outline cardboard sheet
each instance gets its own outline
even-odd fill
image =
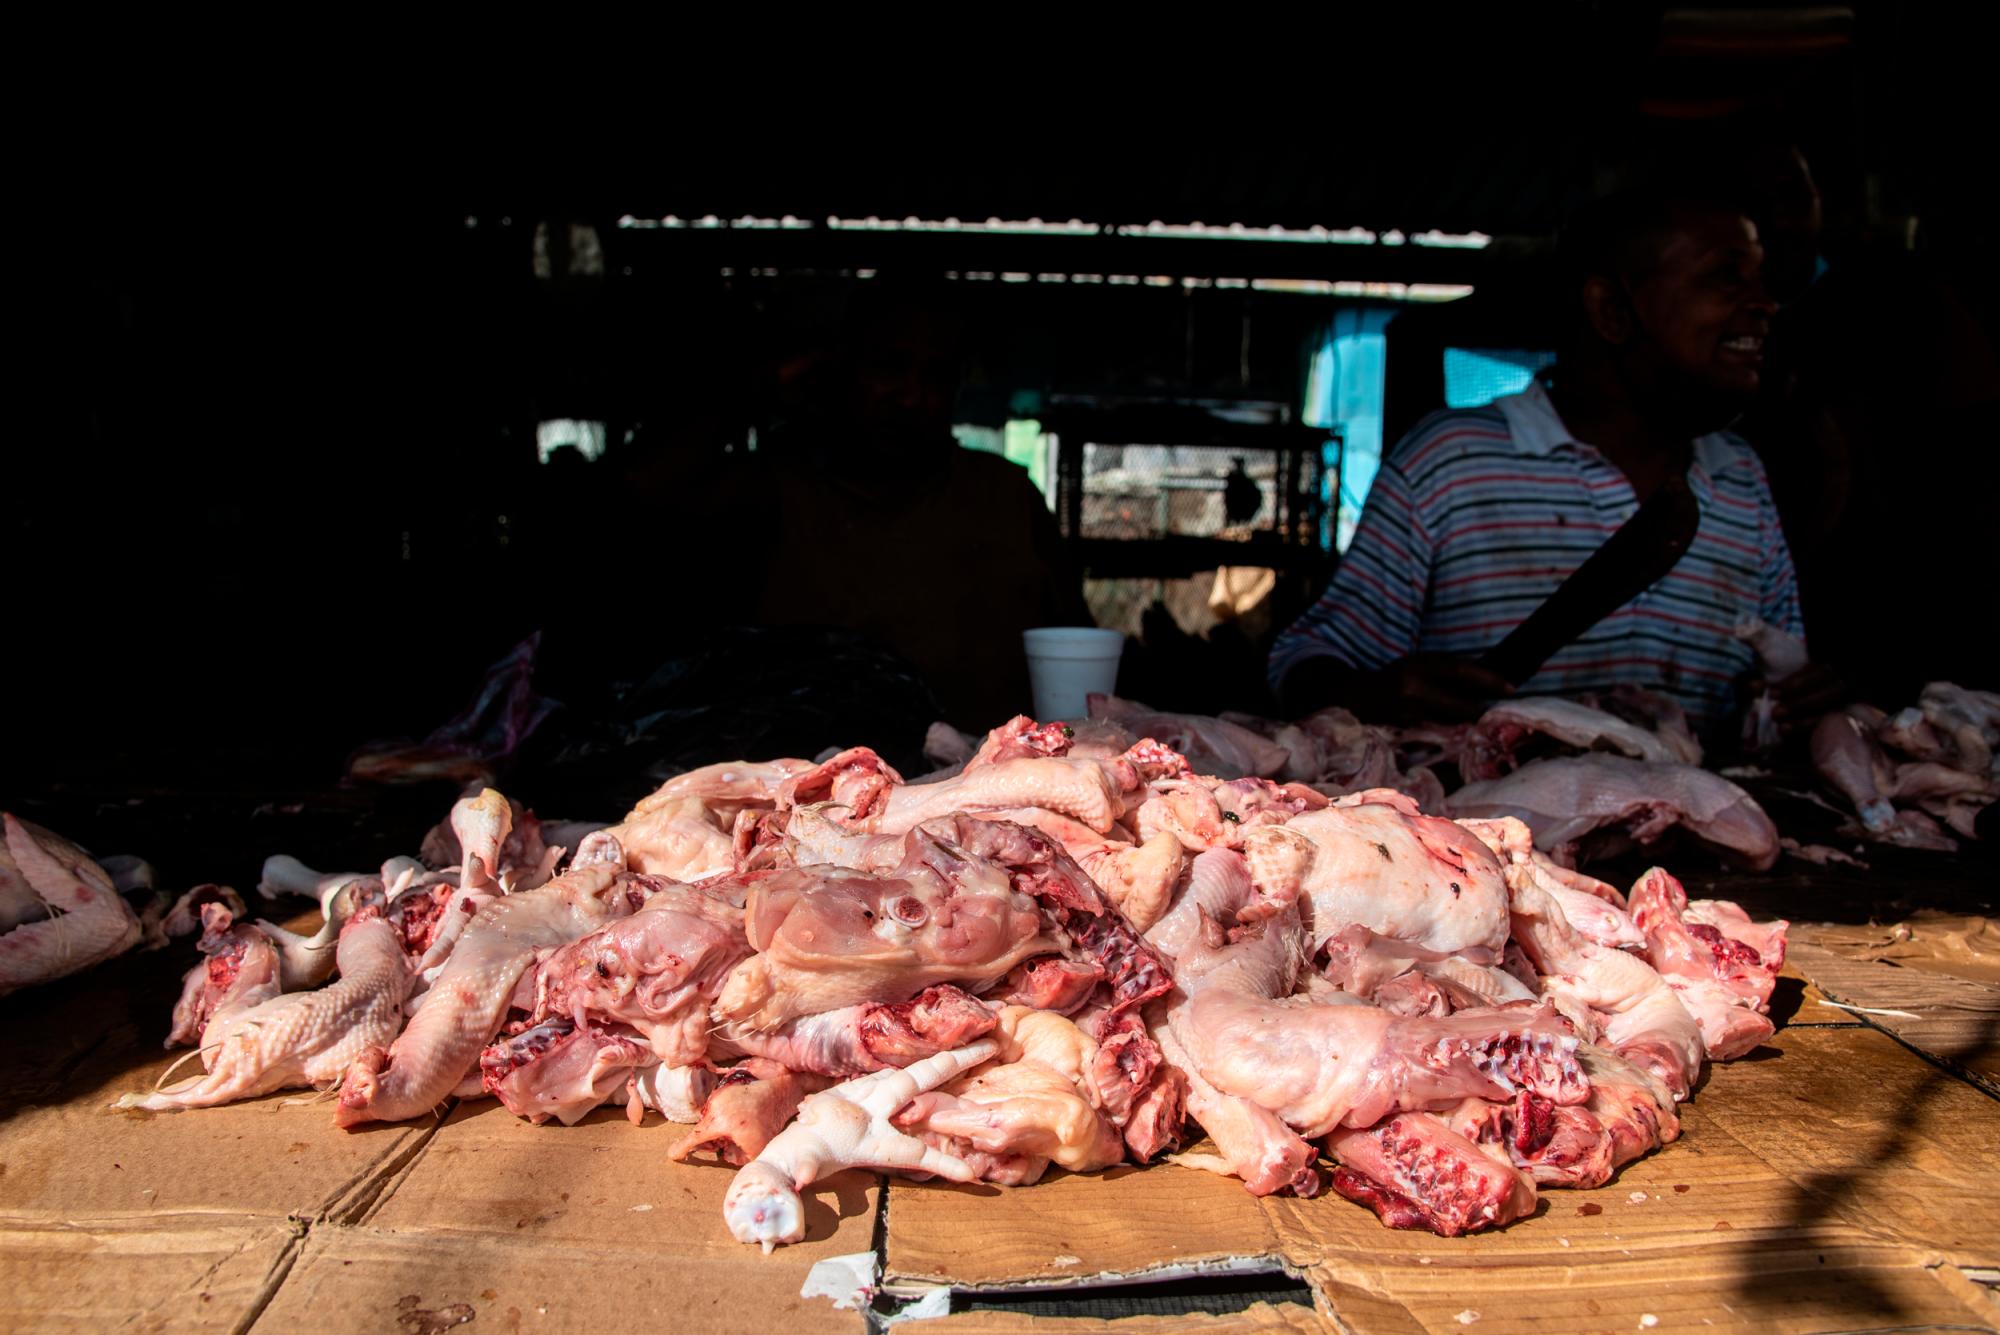
[[[150,1089],[185,1050],[166,1053],[160,1043],[184,957],[166,952],[125,957],[88,975],[9,998],[0,1033],[0,1330],[101,1330],[134,1319],[138,1330],[228,1330],[243,1327],[280,1283],[313,1221],[339,1216],[417,1150],[430,1131],[421,1125],[382,1127],[352,1137],[333,1131],[328,1105],[296,1106],[297,1094],[179,1115],[108,1109],[122,1092]]]
[[[1864,962],[1879,961],[1952,979],[2000,987],[2000,923],[1983,915],[1923,910],[1882,924],[1808,924],[1812,944],[1849,959]]]
[[[0,1329],[15,1332],[94,1332],[121,1328],[144,1332],[237,1330],[251,1320],[282,1279],[297,1240],[297,1231],[283,1223],[251,1224],[231,1218],[211,1223],[181,1222],[159,1226],[125,1227],[61,1223],[25,1224],[14,1220],[0,1227]]]
[[[1055,1180],[1027,1190],[889,1186],[886,1278],[900,1284],[948,1283],[964,1287],[1069,1278],[1080,1283],[1258,1256],[1308,1275],[1330,1312],[1358,1329],[1487,1330],[1549,1322],[1559,1329],[1638,1330],[1649,1315],[1663,1328],[1716,1325],[1799,1330],[1941,1322],[1990,1322],[1974,1286],[1939,1276],[1941,1266],[1995,1264],[2000,1255],[2000,1213],[1989,1187],[2000,1167],[2000,1105],[1870,1029],[1845,1025],[1788,1030],[1753,1058],[1717,1068],[1684,1113],[1684,1137],[1594,1192],[1548,1191],[1538,1215],[1497,1233],[1454,1240],[1383,1229],[1370,1213],[1341,1199],[1252,1198],[1235,1182],[1174,1167]]]
[[[1795,927],[1789,966],[1810,973],[1820,993],[1849,1008],[1846,1013],[1887,1032],[2000,1096],[2000,952],[2000,929],[1987,917],[1926,912],[1885,925],[1806,924]]]
[[[751,1269],[752,1253],[726,1262],[683,1258],[675,1228],[622,1230],[613,1219],[591,1245],[548,1243],[527,1233],[338,1226],[310,1237],[301,1258],[257,1323],[257,1331],[399,1331],[429,1335],[464,1324],[468,1335],[527,1332],[673,1331],[701,1335],[717,1332],[862,1335],[862,1316],[797,1294],[807,1265],[780,1253],[762,1273]]]
[[[1780,1029],[1802,1027],[1854,1027],[1864,1023],[1861,1017],[1852,1012],[1829,1005],[1827,996],[1820,987],[1801,973],[1795,959],[1788,958],[1774,989],[1770,1013],[1774,1023]]]
[[[376,1199],[334,1228],[316,1229],[264,1321],[273,1330],[302,1328],[332,1300],[355,1306],[349,1329],[378,1329],[425,1320],[404,1313],[471,1310],[482,1329],[603,1330],[637,1321],[639,1328],[695,1332],[860,1330],[860,1315],[798,1296],[808,1270],[820,1258],[870,1250],[880,1196],[880,1178],[844,1173],[807,1189],[807,1239],[768,1256],[731,1238],[722,1222],[722,1198],[735,1170],[711,1163],[678,1165],[666,1155],[687,1129],[652,1118],[636,1129],[619,1112],[601,1111],[576,1127],[530,1126],[489,1100],[459,1106],[413,1160],[386,1179]]]
[[[981,1332],[1056,1330],[1208,1335],[1329,1328],[1370,1332],[1734,1328],[1792,1330],[2000,1324],[1991,1292],[1967,1274],[2000,1270],[2000,1101],[1898,1043],[1961,1053],[1928,1000],[1927,1028],[1827,1003],[1918,1011],[1912,987],[1980,988],[1901,958],[1851,959],[1839,938],[1802,927],[1773,1009],[1785,1026],[1763,1051],[1713,1070],[1684,1114],[1684,1138],[1595,1192],[1548,1192],[1538,1215],[1496,1234],[1456,1240],[1384,1229],[1369,1212],[1336,1198],[1257,1200],[1232,1180],[1170,1166],[1050,1179],[1028,1190],[891,1182],[851,1172],[808,1190],[808,1241],[767,1257],[727,1236],[720,1204],[732,1170],[666,1160],[683,1129],[603,1111],[576,1128],[527,1126],[488,1101],[456,1108],[445,1120],[340,1133],[327,1106],[282,1096],[176,1116],[107,1112],[118,1092],[149,1087],[170,1060],[157,1045],[181,960],[127,960],[32,998],[12,997],[0,1035],[0,1329],[134,1330],[597,1331],[622,1325],[681,1331],[863,1332],[862,1315],[798,1293],[816,1260],[878,1250],[892,1292],[1118,1282],[1275,1266],[1310,1281],[1317,1307],[1261,1304],[1215,1315],[1057,1320],[1006,1311],[965,1312],[900,1329]],[[1976,1045],[1959,1059],[1975,1073],[1990,1070]]]

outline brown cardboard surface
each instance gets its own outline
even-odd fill
[[[0,1330],[97,1330],[131,1322],[137,1330],[232,1330],[246,1324],[283,1279],[309,1222],[336,1212],[413,1153],[433,1127],[380,1127],[353,1137],[333,1130],[328,1104],[301,1105],[296,1095],[278,1095],[226,1107],[175,1114],[109,1110],[119,1093],[150,1088],[179,1055],[160,1048],[176,976],[187,962],[165,953],[124,958],[64,984],[10,997],[0,1015]]]
[[[1996,1095],[2000,1093],[2000,986],[1956,977],[1903,960],[1860,958],[1808,941],[1793,946],[1792,962],[1812,978],[1819,989],[1834,1000],[1865,1009],[1856,1016],[1955,1068]]]
[[[1983,915],[1954,913],[1925,909],[1884,924],[1810,924],[1811,943],[1855,960],[1882,961],[1951,978],[2000,986],[2000,923]]]
[[[633,1128],[620,1111],[600,1110],[575,1127],[531,1126],[487,1099],[458,1107],[416,1160],[385,1189],[382,1199],[354,1220],[382,1229],[517,1237],[547,1245],[599,1245],[611,1234],[627,1245],[671,1254],[683,1261],[713,1260],[748,1266],[759,1276],[797,1271],[793,1294],[812,1263],[826,1256],[869,1250],[881,1179],[858,1172],[843,1173],[806,1189],[806,1240],[766,1257],[731,1237],[722,1223],[722,1199],[736,1170],[712,1163],[674,1164],[666,1156],[688,1129],[650,1116],[643,1127]]]
[[[1788,958],[1780,974],[1772,996],[1770,1014],[1779,1029],[1801,1026],[1832,1026],[1853,1027],[1863,1024],[1861,1018],[1852,1013],[1830,1005],[1823,990],[1799,970],[1796,961]]]
[[[885,1281],[969,1286],[1128,1274],[1249,1255],[1283,1262],[1308,1274],[1336,1319],[1358,1330],[1461,1330],[1460,1313],[1477,1312],[1481,1331],[1545,1321],[1560,1329],[1637,1330],[1649,1314],[1664,1328],[1713,1324],[1796,1330],[1987,1320],[1970,1285],[1947,1283],[1936,1268],[1949,1263],[1990,1266],[2000,1259],[2000,1210],[1989,1188],[2000,1165],[2000,1104],[1870,1029],[1846,1025],[1784,1031],[1753,1059],[1718,1067],[1684,1112],[1684,1137],[1594,1192],[1550,1191],[1537,1215],[1500,1232],[1456,1240],[1383,1229],[1369,1212],[1339,1199],[1252,1198],[1232,1181],[1173,1167],[1057,1180],[1022,1190],[890,1185]]]
[[[232,1220],[180,1227],[129,1229],[57,1225],[0,1227],[0,1329],[11,1331],[95,1331],[118,1328],[143,1332],[230,1331],[247,1322],[282,1275],[298,1236],[283,1223],[251,1225]]]
[[[127,1089],[150,1087],[165,1059],[115,1079],[90,1086],[66,1104],[26,1108],[0,1124],[0,1223],[21,1219],[158,1220],[174,1216],[236,1215],[277,1220],[331,1211],[363,1182],[411,1153],[430,1131],[422,1126],[387,1126],[352,1134],[335,1131],[329,1103],[304,1104],[281,1095],[218,1108],[172,1113],[108,1110],[107,1105]]]
[[[807,1189],[807,1239],[769,1255],[733,1240],[722,1223],[722,1198],[735,1170],[713,1165],[671,1163],[666,1154],[688,1129],[651,1119],[634,1129],[619,1112],[601,1111],[575,1127],[528,1125],[489,1100],[460,1105],[414,1157],[383,1178],[376,1193],[311,1232],[300,1260],[259,1322],[260,1329],[382,1330],[424,1322],[410,1313],[474,1313],[480,1329],[564,1331],[628,1326],[681,1331],[861,1331],[860,1315],[798,1294],[812,1264],[827,1257],[871,1250],[881,1180],[850,1171]]]
[[[900,1289],[1055,1284],[1279,1264],[1312,1280],[1320,1308],[1261,1305],[1227,1315],[1055,1321],[1014,1312],[960,1313],[912,1331],[1099,1330],[1167,1335],[1323,1329],[1392,1333],[1543,1328],[1625,1330],[1726,1326],[1791,1330],[2000,1323],[1992,1295],[1960,1270],[2000,1268],[2000,1213],[1990,1190],[2000,1163],[2000,1103],[1879,1031],[1898,1021],[1830,1007],[1826,999],[1921,1014],[1895,1036],[1981,1071],[1982,1056],[1943,1020],[1984,1014],[1963,990],[1919,996],[1914,987],[1977,988],[1900,959],[1850,957],[1880,947],[1802,924],[1773,1008],[1785,1028],[1753,1057],[1715,1068],[1684,1114],[1685,1137],[1596,1192],[1548,1192],[1539,1215],[1493,1235],[1455,1240],[1388,1230],[1344,1200],[1254,1199],[1233,1180],[1170,1166],[1051,1178],[1028,1190],[904,1183],[847,1173],[808,1191],[808,1240],[767,1257],[728,1238],[720,1213],[731,1170],[666,1160],[683,1129],[603,1111],[576,1128],[527,1126],[488,1101],[460,1106],[441,1122],[338,1133],[327,1108],[283,1096],[174,1116],[106,1111],[117,1093],[150,1085],[169,1060],[157,1047],[176,964],[120,961],[0,1024],[0,1329],[195,1329],[439,1331],[470,1315],[470,1330],[594,1331],[616,1322],[683,1331],[862,1331],[862,1317],[798,1293],[815,1260],[882,1247],[886,1282]]]
[[[890,1183],[886,1226],[885,1283],[950,1283],[957,1286],[1084,1280],[1103,1275],[1131,1275],[1246,1257],[1268,1257],[1275,1267],[1282,1260],[1281,1241],[1266,1205],[1248,1193],[1236,1179],[1170,1165],[1140,1169],[1125,1167],[1081,1177],[1052,1172],[1034,1187],[1016,1189],[977,1185]]]
[[[321,1213],[418,1144],[436,1125],[413,1122],[334,1135],[330,1103],[307,1104],[311,1091],[295,1091],[217,1108],[177,1113],[108,1110],[120,1094],[151,1089],[177,1061],[176,1079],[201,1069],[188,1048],[162,1048],[181,974],[198,957],[184,940],[163,951],[127,955],[80,976],[6,997],[0,1004],[0,1226],[23,1220],[160,1221],[180,1215],[203,1220],[218,1213],[275,1220]],[[309,931],[320,919],[316,911],[292,919],[293,926]]]
[[[336,1226],[314,1230],[300,1259],[254,1327],[257,1332],[405,1332],[409,1335],[436,1335],[459,1321],[471,1335],[632,1330],[707,1335],[712,1332],[863,1335],[863,1318],[855,1311],[837,1310],[825,1299],[798,1296],[809,1263],[781,1251],[768,1259],[748,1247],[731,1259],[682,1253],[667,1230],[624,1229],[625,1217],[601,1216],[593,1243],[555,1244],[526,1230],[505,1233]],[[857,1237],[840,1241],[844,1251],[867,1249],[866,1220]],[[721,1233],[719,1209],[712,1232]]]

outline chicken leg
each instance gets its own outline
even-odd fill
[[[801,1105],[797,1120],[765,1146],[760,1155],[740,1170],[725,1195],[724,1220],[738,1241],[761,1244],[767,1255],[777,1244],[797,1242],[804,1237],[804,1209],[798,1191],[822,1177],[847,1168],[862,1167],[928,1173],[957,1182],[970,1182],[978,1176],[969,1164],[895,1128],[890,1118],[919,1094],[930,1091],[996,1055],[1000,1046],[991,1039],[982,1039],[963,1048],[924,1059],[907,1068],[878,1071],[808,1097]]]

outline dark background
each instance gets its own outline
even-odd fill
[[[631,673],[716,619],[737,563],[727,546],[685,544],[706,458],[787,411],[785,368],[835,336],[853,269],[1080,271],[1461,283],[1504,293],[1536,272],[1566,211],[1665,139],[1765,110],[1796,126],[1826,202],[1826,252],[1837,262],[1884,256],[1948,287],[1992,338],[1999,301],[1989,207],[1991,110],[1980,105],[1979,35],[1942,11],[1865,3],[1832,11],[1705,11],[1721,20],[1645,6],[1553,5],[1527,19],[1439,17],[1396,33],[1339,26],[1250,42],[1192,29],[1171,34],[1172,59],[1111,46],[1051,63],[1049,34],[1009,38],[1020,59],[974,73],[919,43],[868,78],[816,65],[808,85],[747,43],[677,53],[655,82],[586,65],[542,81],[447,95],[443,65],[386,78],[364,58],[306,96],[266,69],[254,89],[203,76],[133,81],[106,68],[76,70],[58,102],[20,127],[17,365],[0,523],[10,603],[0,797],[32,800],[59,786],[323,785],[367,739],[424,734],[466,703],[484,666],[533,628],[552,627],[550,694],[587,689],[594,666]],[[1305,345],[1337,300],[1265,291],[965,284],[976,347],[966,412],[1000,419],[1013,387],[1083,385],[1160,394],[1301,394]],[[1082,239],[635,232],[615,220],[668,214],[1182,220],[1489,232],[1497,242],[1481,252]],[[554,416],[606,420],[615,448],[584,483],[555,479],[535,461],[534,426]],[[529,262],[536,223],[592,222],[606,250],[603,280],[538,281]],[[1920,484],[1950,511],[1992,452],[1989,414],[1958,438],[1925,440]],[[666,460],[680,499],[633,523],[620,480]],[[1934,587],[1949,574],[1885,534],[1882,559]],[[1971,616],[1991,607],[1991,586],[1952,594]],[[385,82],[426,105],[390,107]]]

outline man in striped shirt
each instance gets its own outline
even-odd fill
[[[1763,288],[1754,224],[1732,207],[1695,197],[1637,192],[1599,205],[1564,236],[1566,291],[1577,294],[1577,331],[1549,380],[1481,409],[1434,413],[1393,449],[1375,481],[1350,550],[1320,600],[1276,641],[1269,664],[1272,683],[1295,714],[1335,702],[1377,719],[1454,721],[1474,717],[1510,685],[1473,661],[1534,612],[1669,477],[1683,474],[1701,509],[1698,536],[1669,574],[1555,654],[1521,688],[1521,693],[1574,695],[1630,682],[1670,694],[1701,724],[1731,713],[1755,664],[1751,650],[1731,633],[1748,616],[1803,636],[1795,576],[1761,464],[1746,444],[1720,430],[1754,395],[1773,304]],[[1798,720],[1833,702],[1835,684],[1814,667],[1780,685],[1781,714]]]

